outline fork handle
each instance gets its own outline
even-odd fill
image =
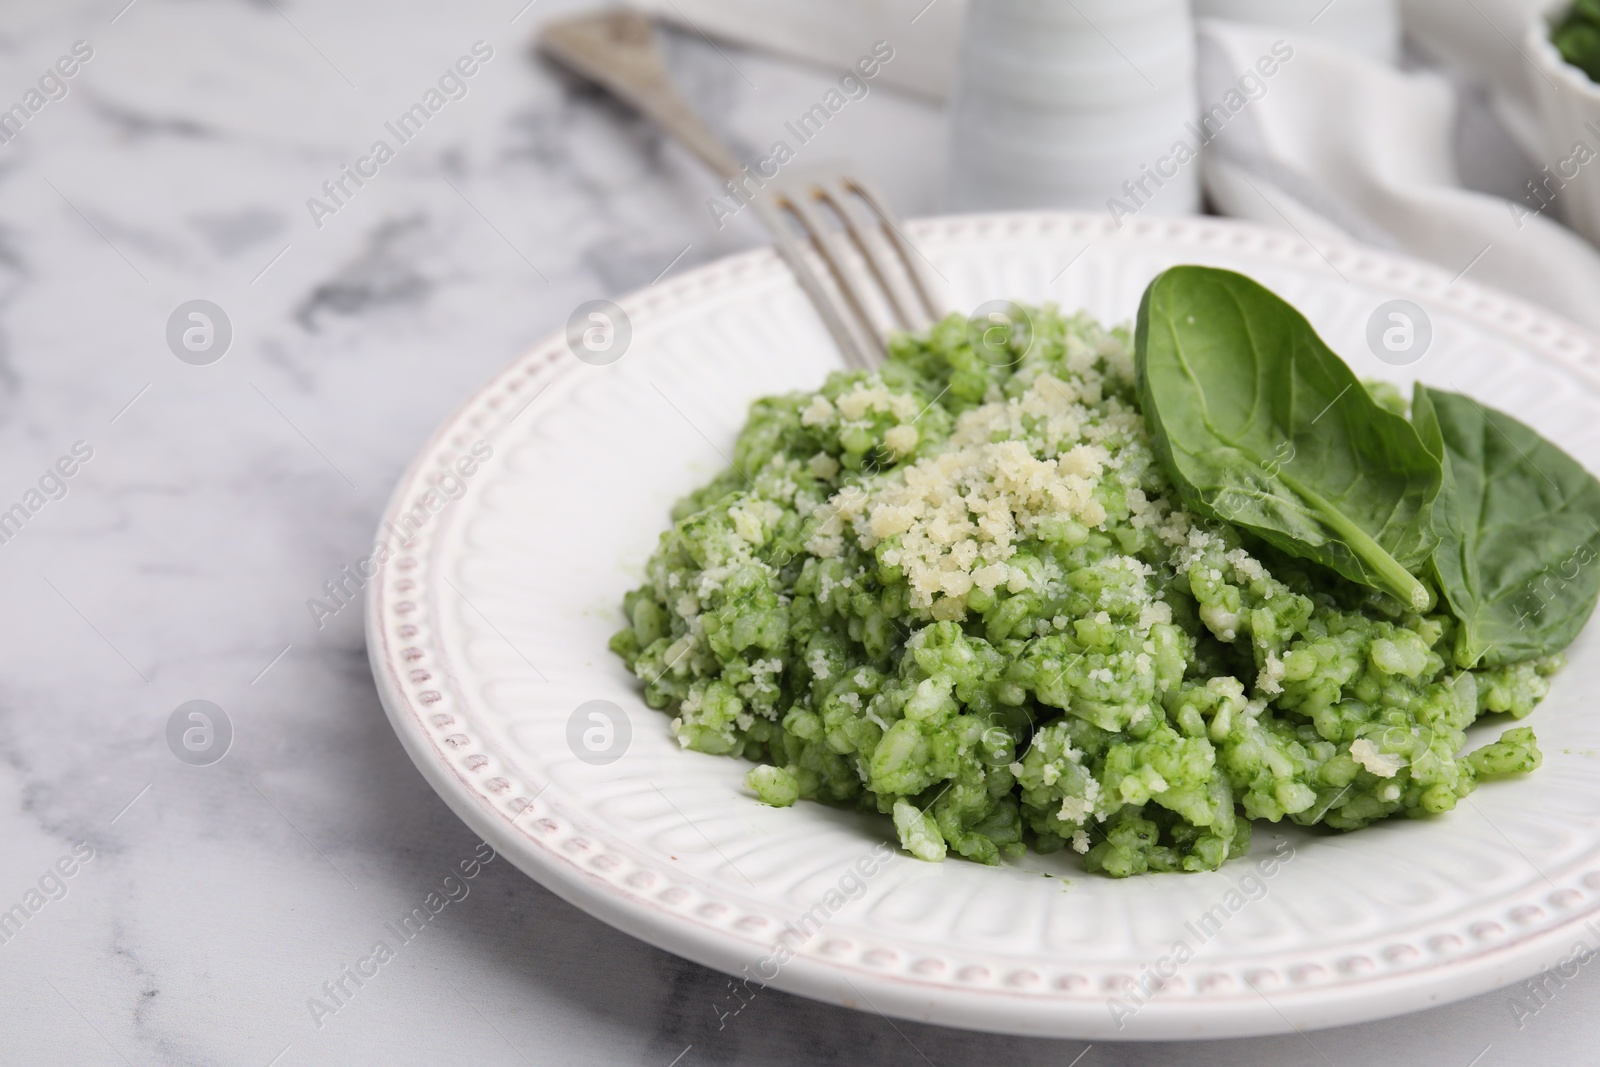
[[[537,45],[544,55],[605,89],[656,121],[723,179],[738,181],[747,172],[725,144],[707,128],[677,90],[655,44],[653,25],[642,16],[626,11],[576,17],[545,24]],[[748,201],[774,238],[775,244],[850,366],[871,371],[878,357],[859,343],[783,217],[769,200],[756,196]]]
[[[744,169],[724,143],[701,120],[677,90],[655,44],[652,25],[644,18],[627,10],[574,18],[546,24],[537,43],[541,53],[605,88],[654,120],[725,180],[741,177]]]

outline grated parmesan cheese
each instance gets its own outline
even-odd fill
[[[1405,763],[1398,755],[1382,753],[1368,738],[1359,738],[1351,744],[1349,752],[1352,758],[1368,771],[1379,777],[1392,778]]]

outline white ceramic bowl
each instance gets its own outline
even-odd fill
[[[1538,162],[1566,184],[1552,187],[1554,211],[1593,244],[1600,245],[1600,87],[1582,70],[1566,62],[1550,38],[1551,26],[1570,6],[1568,0],[1562,0],[1541,11],[1529,24],[1524,49],[1533,62],[1529,77],[1538,107],[1543,153]],[[1581,163],[1580,145],[1588,150],[1589,162]],[[1537,206],[1537,200],[1524,203],[1531,210]]]

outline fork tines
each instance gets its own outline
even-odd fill
[[[895,330],[920,330],[941,316],[940,302],[934,297],[921,254],[911,245],[883,199],[868,182],[836,172],[817,170],[767,181],[751,199],[770,224],[777,245],[852,366],[870,370],[885,358],[887,337]],[[815,269],[819,258],[825,270]]]

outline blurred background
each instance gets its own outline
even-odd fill
[[[768,241],[751,213],[651,122],[533,54],[540,26],[594,7],[560,0],[59,0],[0,4],[0,189],[0,855],[0,1063],[9,1064],[796,1064],[1586,1064],[1600,986],[1583,974],[1549,999],[1519,987],[1415,1016],[1302,1036],[1171,1046],[1120,1046],[993,1037],[883,1019],[771,992],[723,1027],[711,1007],[728,980],[590,920],[499,860],[481,863],[460,898],[330,1018],[307,1005],[479,847],[411,765],[378,707],[358,611],[325,592],[367,547],[390,490],[428,434],[475,386],[565,323],[575,307]],[[649,0],[672,75],[692,106],[746,163],[772,158],[777,142],[814,159],[844,160],[879,184],[902,216],[1033,207],[1070,207],[1123,221],[1206,210],[1255,220],[1313,243],[1351,238],[1406,253],[1599,327],[1600,147],[1600,7],[1484,0]]]

